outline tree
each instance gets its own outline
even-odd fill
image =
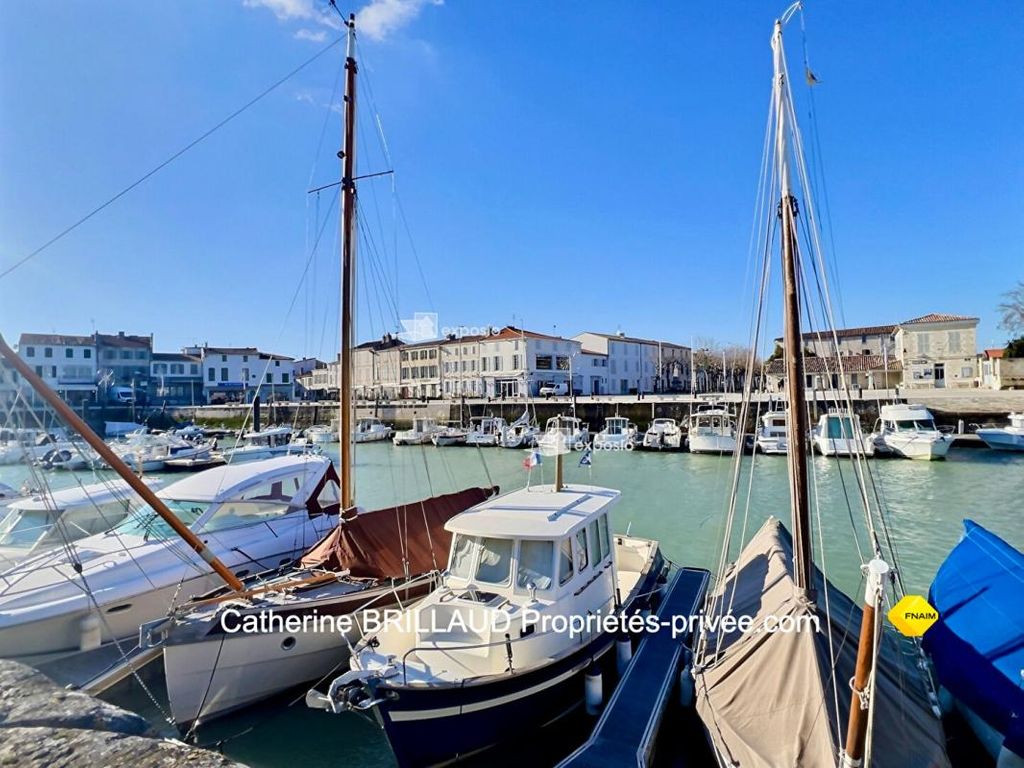
[[[1024,281],[1019,281],[1015,287],[1003,294],[1004,301],[997,306],[1001,316],[1000,327],[1014,335],[1024,334]]]

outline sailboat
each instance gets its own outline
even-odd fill
[[[360,612],[404,605],[425,595],[434,585],[451,537],[445,526],[451,517],[493,496],[498,488],[475,487],[370,512],[357,508],[352,473],[354,444],[352,391],[354,335],[356,205],[355,174],[355,120],[356,98],[355,16],[349,16],[347,36],[341,230],[342,291],[341,306],[340,462],[339,483],[329,490],[343,514],[331,532],[302,556],[299,567],[264,573],[246,581],[241,590],[223,588],[186,602],[168,618],[141,628],[148,645],[161,645],[171,715],[178,724],[196,727],[201,723],[328,674],[348,661],[350,641],[358,637]]]
[[[788,78],[783,43],[783,25],[801,8],[797,2],[776,22],[771,40],[774,65],[772,109],[766,147],[773,160],[764,164],[761,232],[765,239],[753,350],[759,340],[775,232],[780,234],[783,294],[783,327],[787,421],[787,459],[792,532],[771,516],[731,561],[733,530],[747,531],[746,512],[755,513],[759,504],[749,497],[747,510],[739,500],[743,454],[738,451],[715,589],[710,594],[695,654],[694,672],[696,707],[718,765],[753,768],[773,766],[911,768],[941,768],[949,765],[935,692],[924,671],[927,667],[919,643],[884,628],[884,605],[903,590],[881,505],[866,490],[869,465],[861,455],[854,456],[860,500],[865,521],[866,550],[861,557],[865,588],[862,606],[831,584],[815,564],[812,543],[812,512],[820,512],[818,495],[809,488],[813,458],[809,449],[801,319],[812,314],[799,298],[818,294],[800,287],[808,269],[819,279],[824,273],[824,260],[815,244],[816,222]],[[753,393],[749,381],[745,386],[739,425],[746,425]],[[818,516],[819,558],[824,558],[824,541],[837,542],[834,531],[826,538]],[[789,176],[794,164],[803,194],[799,202]],[[827,285],[820,285],[830,326]],[[768,631],[786,624],[792,632]],[[721,621],[728,615],[736,622],[729,627]],[[801,254],[800,239],[811,246]]]

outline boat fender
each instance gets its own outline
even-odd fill
[[[600,712],[603,701],[603,689],[602,676],[600,667],[592,660],[585,673],[584,679],[585,707],[588,715],[595,716]]]
[[[616,643],[616,659],[617,671],[620,677],[623,675],[631,660],[633,652],[631,639],[628,634],[621,633],[617,636]]]
[[[99,617],[91,612],[80,621],[80,640],[79,645],[80,651],[87,651],[95,649],[99,647],[101,643],[101,623]]]
[[[690,651],[686,650],[683,664],[680,672],[679,681],[679,705],[684,708],[689,708],[694,705],[695,697],[695,683],[693,675],[692,662],[692,655]]]

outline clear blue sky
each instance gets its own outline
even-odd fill
[[[398,242],[398,316],[435,309],[442,325],[519,323],[541,331],[617,330],[686,342],[696,335],[741,342],[747,338],[749,303],[743,280],[770,83],[770,31],[785,2],[678,3],[381,1],[362,18],[361,57],[393,158],[400,198],[427,281],[425,290],[402,225],[395,224],[390,180],[362,183],[363,216],[393,280],[392,243]],[[847,325],[893,322],[934,311],[979,315],[979,347],[1006,339],[996,326],[998,296],[1024,275],[1024,6],[1021,2],[864,4],[808,1],[805,13],[809,62],[822,82],[814,94]],[[181,158],[0,283],[0,328],[9,339],[23,332],[153,331],[159,350],[204,341],[331,357],[336,349],[337,263],[333,214],[292,313],[286,311],[301,277],[317,207],[307,188],[338,179],[339,116],[328,105],[343,51],[338,47]],[[302,62],[339,33],[321,0],[190,0],[162,3],[0,3],[0,270],[35,248]],[[364,257],[361,337],[396,321]],[[360,173],[386,170],[367,98],[363,98]],[[802,41],[798,19],[786,31],[792,71],[801,71]]]

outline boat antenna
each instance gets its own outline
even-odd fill
[[[342,240],[341,255],[341,357],[339,433],[341,471],[340,476],[341,510],[350,509],[355,503],[352,470],[353,439],[352,432],[352,353],[354,341],[355,231],[356,216],[355,177],[354,171],[356,143],[355,118],[356,96],[355,15],[351,13],[347,21],[346,79],[344,97],[343,148],[339,153],[342,164],[342,191],[340,224]]]
[[[164,503],[114,452],[52,389],[48,387],[6,342],[0,334],[0,354],[32,387],[54,410],[59,417],[85,440],[114,471],[171,527],[173,531],[195,551],[232,590],[240,593],[244,587],[235,575]]]

